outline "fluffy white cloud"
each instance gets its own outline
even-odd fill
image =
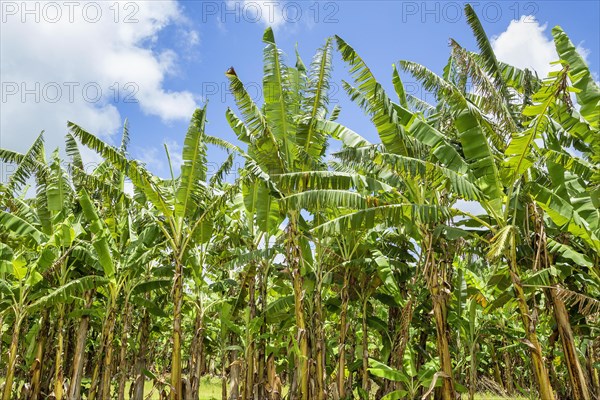
[[[159,32],[169,25],[176,25],[185,31],[192,46],[199,42],[198,33],[187,29],[187,22],[175,0],[134,2],[129,1],[25,2],[2,2],[1,54],[2,110],[0,118],[0,146],[21,151],[25,150],[40,131],[45,130],[48,149],[62,145],[68,119],[75,121],[94,133],[109,136],[118,131],[123,121],[117,107],[127,102],[137,103],[144,113],[158,116],[163,120],[188,119],[196,106],[196,97],[188,91],[169,92],[164,86],[164,77],[176,73],[177,55],[171,50],[157,52],[156,45]]]
[[[546,24],[541,24],[532,16],[523,16],[518,20],[512,20],[507,29],[499,35],[491,38],[491,43],[496,55],[499,60],[510,64],[520,68],[528,68],[536,71],[541,78],[545,78],[551,70],[555,70],[560,67],[555,65],[550,65],[550,63],[559,60],[550,31]],[[579,44],[577,49],[587,62],[590,51]]]
[[[491,39],[491,43],[496,55],[499,60],[513,65],[519,68],[528,68],[536,71],[540,77],[546,77],[547,73],[556,67],[549,64],[558,59],[554,44],[550,36],[545,33],[547,26],[546,24],[542,25],[531,16],[523,16],[518,20],[512,20],[505,32]]]

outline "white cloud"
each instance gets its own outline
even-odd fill
[[[506,30],[499,35],[491,38],[491,44],[496,55],[499,60],[522,69],[527,68],[536,71],[540,78],[546,78],[550,71],[559,69],[560,65],[549,64],[559,59],[551,34],[547,28],[547,24],[542,25],[532,16],[523,16],[518,20],[512,20]],[[590,68],[589,56],[591,52],[580,43],[575,48]],[[592,76],[598,82],[598,74],[592,70]],[[574,93],[571,98],[576,102]],[[576,104],[576,108],[580,107]]]
[[[144,113],[158,116],[164,121],[189,118],[196,106],[196,97],[188,91],[168,91],[164,85],[164,78],[177,72],[177,54],[170,50],[160,52],[155,49],[159,33],[170,24],[186,27],[187,22],[175,0],[168,1],[120,2],[90,1],[78,2],[2,2],[1,54],[2,110],[0,118],[0,146],[20,151],[24,151],[40,131],[44,129],[48,150],[62,145],[66,129],[66,120],[72,120],[94,133],[108,137],[118,131],[123,122],[117,107],[127,102],[136,102]],[[187,35],[191,45],[196,45],[200,40],[196,31],[188,31]],[[24,89],[35,92],[26,95]]]
[[[558,56],[555,49],[552,39],[545,32],[547,28],[546,24],[542,25],[532,16],[523,16],[518,20],[512,20],[505,32],[491,39],[491,43],[496,55],[499,60],[510,64],[519,68],[528,68],[536,71],[541,78],[545,78],[550,71],[557,68],[556,66],[550,66],[551,62],[558,60]]]
[[[518,20],[512,20],[506,30],[499,35],[491,38],[491,44],[496,55],[499,60],[510,64],[522,69],[527,68],[537,71],[539,78],[545,78],[550,71],[561,67],[549,64],[559,59],[550,31],[547,28],[547,24],[541,24],[532,16],[523,16]],[[590,50],[586,48],[581,43],[575,47],[579,53],[584,59],[589,67],[589,60]]]
[[[187,30],[182,32],[182,35],[184,39],[184,41],[188,43],[191,47],[198,45],[200,42],[200,37],[198,32],[194,30]]]

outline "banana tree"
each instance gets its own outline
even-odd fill
[[[461,48],[456,42],[452,42],[453,50],[452,67],[461,78],[454,82],[437,76],[421,66],[410,62],[402,62],[402,67],[422,81],[426,88],[434,91],[449,109],[467,161],[473,166],[473,173],[478,177],[477,184],[486,197],[478,201],[497,225],[489,255],[493,257],[504,256],[507,262],[526,334],[527,344],[531,351],[535,375],[541,397],[550,399],[554,397],[543,358],[541,348],[521,281],[522,269],[517,260],[518,237],[524,234],[526,221],[518,202],[527,198],[526,191],[533,189],[532,196],[541,198],[546,205],[549,200],[546,193],[541,193],[537,184],[528,182],[538,178],[540,172],[532,168],[539,154],[552,146],[547,140],[541,151],[535,141],[544,138],[553,130],[553,123],[561,123],[567,129],[582,131],[581,122],[568,117],[570,113],[568,87],[565,80],[569,67],[553,73],[547,81],[541,82],[525,73],[520,81],[510,80],[515,70],[502,65],[497,61],[479,21],[471,8],[467,5],[466,12],[480,49],[480,54],[474,55]],[[587,398],[580,379],[572,379],[572,385],[577,397]],[[466,93],[460,84],[470,78],[480,93]],[[515,92],[523,94],[523,106],[515,102],[513,96]],[[564,324],[560,331],[568,332],[568,318],[556,318]],[[597,89],[590,85],[592,102],[597,102]],[[578,360],[574,357],[569,369],[582,370],[577,368]],[[589,138],[589,130],[583,129],[582,138]],[[583,86],[588,87],[590,79],[585,77]],[[504,155],[503,163],[497,162],[499,155]],[[476,107],[469,105],[464,99],[469,99]],[[574,50],[572,45],[568,52],[570,55]]]
[[[58,324],[54,371],[54,396],[59,399],[63,397],[63,343],[66,293],[74,294],[79,289],[89,286],[86,290],[93,288],[97,277],[84,276],[74,280],[74,265],[71,261],[71,253],[77,246],[83,231],[72,206],[72,185],[58,155],[58,150],[54,152],[51,163],[46,162],[41,134],[26,154],[22,154],[2,149],[0,155],[3,161],[17,163],[16,173],[9,179],[3,201],[8,207],[6,211],[2,211],[3,228],[9,235],[28,238],[13,252],[15,256],[11,269],[17,285],[13,288],[16,294],[12,296],[16,336],[20,331],[21,323],[35,303],[29,304],[37,291],[38,295],[43,294],[43,290],[50,291],[44,304],[47,308],[56,307]],[[31,380],[31,393],[34,397],[39,395],[43,363],[41,359],[44,353],[44,341],[40,340],[37,347],[36,359],[32,367]],[[35,175],[36,185],[36,197],[31,200],[15,196],[30,175]],[[15,363],[18,335],[13,340],[13,352],[10,357],[4,396],[10,395]],[[54,283],[54,287],[45,285],[37,285],[43,280]],[[37,260],[30,258],[35,253],[39,255]],[[31,246],[27,252],[23,246]],[[48,318],[47,312],[41,323]]]
[[[448,296],[444,286],[449,284],[443,278],[447,273],[447,256],[443,256],[440,263],[435,261],[433,250],[436,246],[435,228],[456,211],[449,208],[456,197],[473,201],[481,196],[480,191],[472,182],[466,162],[440,131],[434,126],[435,118],[429,123],[422,117],[406,108],[407,98],[397,71],[393,69],[393,83],[400,102],[395,104],[387,95],[364,62],[346,42],[337,37],[339,51],[349,66],[357,87],[344,83],[345,90],[370,115],[382,142],[382,146],[374,146],[338,126],[338,135],[348,147],[338,155],[345,165],[353,165],[359,173],[366,173],[376,177],[395,190],[379,204],[370,205],[366,198],[367,209],[358,212],[364,220],[370,221],[368,216],[389,214],[387,223],[400,223],[398,218],[405,218],[407,223],[413,226],[411,234],[420,244],[423,256],[419,269],[425,275],[432,296],[438,330],[438,346],[443,374],[443,391],[445,398],[453,398],[455,392],[448,344],[446,319]]]
[[[106,289],[100,292],[106,297],[106,311],[102,329],[100,351],[92,382],[89,398],[95,398],[97,392],[103,400],[110,398],[113,356],[113,342],[119,300],[123,301],[125,312],[123,316],[123,338],[126,339],[131,316],[130,303],[133,292],[139,293],[143,290],[155,289],[168,282],[161,279],[139,279],[148,277],[142,275],[143,266],[151,263],[161,247],[161,242],[158,229],[153,223],[143,222],[143,212],[141,221],[133,221],[134,217],[126,212],[119,212],[119,207],[115,206],[110,210],[117,210],[117,213],[107,212],[95,204],[85,189],[81,189],[78,197],[84,215],[92,235],[91,239],[93,250],[91,258],[95,258],[108,282]],[[122,339],[120,359],[120,372],[118,397],[123,397],[126,372],[123,364],[127,341]],[[81,376],[74,380],[74,385],[80,385]],[[101,380],[97,382],[101,372]]]
[[[516,220],[518,211],[515,203],[520,196],[513,197],[516,188],[517,194],[524,182],[524,192],[528,192],[542,209],[547,209],[550,198],[548,191],[537,185],[545,174],[539,165],[545,162],[553,184],[558,189],[556,193],[564,194],[566,176],[577,170],[579,175],[582,168],[585,172],[582,177],[594,174],[593,167],[586,167],[586,161],[569,155],[565,147],[572,145],[585,152],[593,143],[594,129],[597,133],[599,91],[590,76],[589,71],[563,31],[557,27],[553,31],[558,54],[561,58],[561,70],[550,73],[548,79],[536,83],[537,90],[528,90],[526,83],[509,86],[514,90],[523,93],[526,99],[519,114],[512,114],[520,128],[513,130],[507,146],[497,148],[504,153],[504,164],[497,166],[507,194],[504,203],[504,218],[507,222],[513,212],[512,225],[517,226],[524,222]],[[569,320],[553,291],[549,291],[551,301],[561,337],[571,379],[571,384],[575,398],[589,399],[589,395],[578,358],[575,351]],[[482,70],[495,77],[495,83],[499,93],[506,92],[508,85],[506,77],[495,65],[496,61],[485,38],[485,34],[472,10],[467,9],[471,16],[469,21],[477,36],[481,51],[480,65]],[[571,230],[576,230],[573,226],[580,226],[588,232],[584,235],[593,248],[597,246],[597,217],[591,217],[584,212],[585,218],[593,224],[587,229],[574,214],[571,224]],[[539,239],[536,244],[537,249],[546,249],[542,223],[537,216],[541,214],[534,205],[533,214]],[[581,117],[574,111],[569,93],[575,91],[582,107]],[[589,192],[585,190],[581,200],[591,206]],[[542,396],[551,396],[547,389],[540,388]],[[541,369],[539,360],[534,356],[536,371]],[[533,269],[537,268],[536,264],[543,258],[536,256]],[[492,98],[503,97],[508,104],[511,98],[505,95]],[[542,376],[539,381],[540,386],[547,384]],[[572,202],[572,197],[564,196],[567,202]],[[562,132],[568,132],[566,141]],[[467,72],[473,76],[479,72]],[[514,252],[512,264],[516,263]],[[569,79],[573,84],[573,89],[569,85]],[[544,375],[541,370],[537,375]],[[517,282],[515,289],[519,291]],[[555,213],[550,212],[559,220]]]
[[[252,169],[261,183],[258,187],[260,198],[256,204],[257,214],[262,220],[257,223],[268,233],[272,223],[286,219],[285,255],[294,291],[297,340],[300,352],[296,367],[299,383],[297,397],[303,400],[315,397],[322,398],[325,388],[321,374],[317,374],[316,393],[311,392],[309,381],[313,375],[310,369],[311,352],[305,307],[303,276],[309,265],[305,263],[306,254],[302,250],[307,244],[301,235],[301,226],[306,223],[299,210],[282,207],[269,199],[269,192],[279,198],[292,192],[287,188],[277,184],[279,177],[292,173],[324,169],[323,159],[326,147],[326,137],[317,130],[317,121],[327,117],[328,94],[331,65],[331,43],[329,39],[317,53],[308,71],[298,56],[296,67],[286,66],[276,44],[272,29],[268,28],[262,37],[265,43],[263,89],[265,103],[261,108],[254,103],[233,68],[229,69],[226,74],[230,82],[230,90],[234,94],[237,106],[243,117],[242,121],[229,109],[226,116],[237,137],[249,146],[247,153],[250,158],[247,169]]]
[[[64,236],[65,230],[61,229],[59,234],[47,236],[30,223],[14,214],[10,215],[2,211],[0,215],[4,234],[20,236],[27,233],[28,241],[10,239],[6,241],[12,245],[3,247],[3,253],[12,255],[8,270],[0,280],[3,296],[3,313],[13,313],[13,333],[9,353],[3,400],[11,399],[12,384],[14,375],[22,323],[27,317],[42,309],[57,307],[59,314],[66,303],[71,303],[79,296],[90,290],[104,285],[108,282],[103,276],[89,275],[71,279],[59,286],[49,286],[43,277],[50,269],[59,267],[63,263],[67,263],[71,245],[62,251],[57,251],[57,241],[62,242],[75,239],[75,235],[69,237]],[[54,389],[58,396],[62,395],[61,361],[62,353],[59,336],[56,359],[57,364],[55,372],[58,376],[60,387]],[[37,359],[32,378],[32,391],[39,391],[39,382],[43,360]],[[40,255],[32,259],[32,254]],[[37,354],[44,353],[40,349]],[[70,228],[72,234],[74,228]]]
[[[161,180],[150,173],[137,161],[128,160],[119,150],[103,142],[74,123],[69,123],[70,132],[83,144],[98,152],[107,161],[123,171],[140,193],[142,204],[149,203],[153,208],[153,218],[160,229],[170,250],[174,271],[172,292],[173,310],[173,347],[171,367],[171,388],[170,397],[174,400],[182,400],[182,333],[183,277],[190,255],[190,250],[196,245],[205,242],[210,236],[213,212],[231,195],[230,191],[223,191],[213,194],[210,187],[206,185],[206,151],[205,136],[206,108],[195,110],[185,139],[182,154],[183,163],[180,176],[166,181]]]

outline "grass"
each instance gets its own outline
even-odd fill
[[[221,383],[219,379],[213,378],[203,378],[201,382],[199,400],[221,400]],[[475,394],[475,400],[529,400],[525,397],[518,396],[512,397],[502,397],[494,394],[482,393]],[[145,395],[149,394],[152,389],[152,382],[146,382],[145,391]],[[158,392],[155,392],[152,399],[158,399]],[[462,395],[462,400],[468,400],[468,395]],[[129,399],[127,395],[125,399]]]
[[[216,378],[206,377],[201,380],[199,400],[221,400],[221,381]],[[507,397],[503,397],[492,394],[479,393],[475,395],[475,400],[505,400],[510,399]],[[146,380],[144,393],[146,397],[153,389],[153,383]],[[517,396],[515,397],[510,397],[511,400],[529,400],[525,397]],[[158,390],[155,390],[151,399],[159,399],[159,394]],[[126,387],[125,399],[129,400],[129,383]],[[464,394],[463,393],[462,400],[468,400],[468,395]],[[0,386],[3,382],[3,377],[0,377]]]
[[[210,377],[201,378],[199,400],[221,400],[221,383],[219,379]],[[150,381],[146,381],[144,389],[144,399],[152,391],[153,387],[153,383]],[[152,399],[159,399],[159,391],[155,390],[151,398]],[[129,383],[126,387],[125,399],[129,400],[129,395],[128,391],[129,387]]]
[[[221,384],[219,380],[214,378],[204,378],[201,383],[199,400],[221,400]],[[525,397],[503,397],[492,394],[480,393],[475,395],[475,400],[529,400]],[[145,391],[145,395],[149,394],[152,389],[152,382],[146,382]],[[155,392],[152,399],[158,399],[158,392]],[[462,400],[468,400],[468,395],[463,395]],[[129,399],[127,395],[125,399]]]

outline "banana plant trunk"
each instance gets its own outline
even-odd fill
[[[348,322],[347,321],[347,317],[349,298],[349,270],[345,268],[344,275],[344,280],[340,295],[341,299],[340,328],[338,354],[337,388],[340,399],[346,399],[346,387],[345,376],[346,362],[345,358],[346,352],[346,338]]]
[[[325,357],[326,351],[325,344],[323,320],[322,297],[322,286],[323,280],[322,275],[322,271],[317,272],[317,279],[314,297],[315,309],[314,315],[315,337],[316,347],[315,351],[316,367],[316,392],[317,400],[325,400],[327,395],[325,383],[326,368],[326,362]]]
[[[347,318],[348,324],[347,332],[354,332],[354,335],[350,335],[346,334],[346,339],[348,351],[347,352],[346,365],[353,365],[356,361],[356,357],[357,337],[356,333],[358,330],[358,321],[352,317],[351,318]],[[348,370],[348,376],[345,380],[346,385],[345,390],[346,396],[348,400],[353,397],[353,387],[359,384],[355,380],[358,375],[354,370]]]
[[[493,367],[494,377],[495,380],[498,385],[505,389],[505,387],[504,383],[502,379],[501,372],[499,364],[498,356],[496,351],[494,343],[490,343],[490,349]]]
[[[597,351],[595,349],[595,344],[599,342],[599,339],[592,340],[588,343],[586,352],[587,354],[587,365],[588,373],[590,377],[590,383],[591,389],[594,394],[594,399],[600,399],[600,375],[598,369],[596,366]]]
[[[368,297],[367,295],[363,302],[362,313],[362,367],[362,389],[368,394],[370,390],[369,384],[368,363],[369,354],[368,349],[368,334],[367,317]]]
[[[566,363],[569,373],[571,383],[572,393],[575,400],[589,400],[591,399],[585,376],[578,357],[573,334],[569,320],[568,312],[562,299],[559,295],[556,288],[551,288],[550,293],[553,305],[555,319],[557,324],[561,340]]]
[[[240,396],[239,389],[240,384],[241,368],[241,363],[238,359],[238,350],[232,350],[230,356],[230,361],[229,384],[229,395],[228,400],[238,400]],[[235,338],[232,338],[231,342],[234,346],[236,343]]]
[[[3,393],[2,400],[11,400],[11,395],[17,355],[19,340],[20,328],[22,320],[21,315],[17,314],[15,317],[15,321],[10,345],[8,355],[8,361],[5,380],[4,385],[4,389]]]
[[[118,396],[118,400],[125,400],[125,387],[127,375],[127,348],[129,332],[129,329],[131,321],[132,307],[128,300],[126,300],[125,308],[125,312],[123,317],[121,337],[120,351],[119,358],[119,377]]]
[[[273,352],[268,357],[266,364],[267,374],[268,388],[269,386],[268,396],[263,398],[259,398],[259,400],[265,400],[263,399],[272,400],[280,400],[281,398],[282,388],[281,381],[279,377],[276,372]]]
[[[512,395],[514,392],[513,370],[512,366],[512,362],[509,351],[505,349],[503,352],[503,357],[505,369],[504,370],[504,375],[505,389],[508,395]],[[506,346],[506,342],[504,340],[502,345]]]
[[[62,359],[63,361],[64,341],[64,305],[59,303],[58,308],[58,316],[57,339],[57,343],[55,357],[54,386],[54,398],[57,400],[62,400],[64,392],[63,385],[63,380],[64,376]]]
[[[114,307],[111,299],[109,301],[103,322],[99,340],[99,349],[94,349],[96,354],[92,376],[91,383],[87,400],[95,400],[97,396],[102,397],[102,380],[104,376],[103,373],[104,369],[103,367],[108,349],[108,347],[112,346],[112,329],[111,322],[114,318],[113,312],[111,311]],[[109,335],[111,337],[109,343]]]
[[[309,356],[308,339],[305,319],[303,305],[303,298],[302,279],[299,267],[295,267],[292,273],[293,277],[293,282],[295,301],[295,311],[297,330],[297,338],[300,350],[300,356],[296,359],[299,367],[297,370],[299,375],[299,395],[302,400],[309,400]]]
[[[255,271],[256,273],[255,265],[251,264],[249,272],[248,289],[249,300],[248,298],[248,306],[246,322],[246,345],[247,343],[245,358],[245,374],[244,391],[242,395],[242,400],[252,400],[254,396],[255,386],[254,378],[255,372],[255,344],[254,335],[250,328],[253,324],[252,323],[256,316],[255,284],[256,280]]]
[[[444,295],[440,293],[441,289],[437,285],[431,288],[431,293],[433,304],[434,320],[435,318],[438,355],[440,360],[441,371],[444,373],[442,385],[442,400],[455,400],[455,391],[453,375],[448,337],[447,316],[447,301]]]
[[[44,367],[48,367],[49,368],[44,368],[43,373],[41,376],[41,386],[40,393],[51,393],[54,374],[54,361],[46,362]],[[56,343],[57,323],[52,318],[50,321],[50,327],[46,339],[47,343]],[[55,352],[55,347],[49,345],[45,347],[43,359],[46,360],[52,360]]]
[[[257,348],[257,356],[258,360],[257,364],[258,372],[257,376],[258,384],[258,399],[267,399],[267,392],[266,388],[267,380],[266,351],[266,340],[267,324],[266,315],[267,295],[268,263],[265,262],[261,265],[259,277],[259,311],[261,320],[260,327],[260,333]]]
[[[286,252],[288,267],[291,273],[295,305],[295,313],[297,332],[297,340],[300,351],[299,357],[296,358],[298,379],[299,379],[299,393],[298,395],[301,400],[312,400],[309,391],[309,360],[310,356],[306,321],[304,309],[304,298],[303,280],[301,272],[301,265],[300,261],[302,256],[299,243],[300,234],[297,229],[297,224],[298,216],[292,213],[288,229],[288,237],[286,241]]]
[[[150,332],[150,316],[148,310],[144,308],[144,313],[142,318],[139,342],[139,348],[135,367],[136,379],[134,385],[132,400],[143,400],[144,394],[144,385],[145,379],[143,371],[146,367],[148,343]]]
[[[183,297],[183,266],[179,259],[175,259],[175,273],[172,300],[173,298],[173,346],[171,370],[171,389],[170,400],[183,400],[182,395],[181,343],[181,316]]]
[[[469,389],[469,400],[474,400],[475,396],[477,381],[477,353],[476,349],[477,347],[477,343],[474,343],[469,346],[470,348],[470,366]]]
[[[541,400],[553,400],[555,399],[548,372],[543,359],[541,347],[536,332],[534,319],[531,316],[522,284],[520,279],[516,262],[516,250],[513,245],[509,264],[510,274],[526,336],[526,343],[529,348],[535,376]]]
[[[553,306],[553,311],[562,345],[565,361],[569,374],[572,391],[572,395],[575,400],[590,400],[590,393],[587,385],[585,376],[578,357],[568,312],[564,303],[558,292],[559,288],[556,284],[552,288],[545,290],[546,296],[550,298],[550,302]],[[538,251],[543,253],[543,257],[536,257],[536,260],[542,260],[546,267],[550,267],[553,263],[552,257],[547,250],[547,241],[544,222],[541,213],[537,213],[537,206],[533,210],[536,218],[536,229],[539,238],[538,247]]]
[[[75,325],[66,323],[68,321],[67,317],[74,309],[73,304],[71,304],[66,307],[65,312],[65,334],[64,338],[63,359],[63,366],[64,372],[62,373],[67,375],[67,379],[63,378],[63,398],[66,398],[68,391],[68,375],[70,375],[72,369],[73,361],[74,340],[75,336]]]
[[[96,357],[96,361],[93,368],[91,382],[88,396],[88,400],[95,400],[98,393],[100,376],[102,364],[102,356],[105,347],[104,343],[106,336],[105,328],[103,326],[102,332],[100,338],[100,345]]]
[[[412,296],[408,294],[409,298],[406,304],[403,308],[401,314],[401,321],[400,328],[398,333],[399,337],[397,351],[395,355],[396,361],[395,366],[399,369],[401,368],[405,353],[408,342],[410,338],[410,326],[413,314],[413,301]]]
[[[450,292],[447,280],[447,261],[436,262],[433,246],[433,236],[429,234],[426,238],[425,249],[427,255],[425,263],[425,268],[428,288],[432,299],[434,317],[436,328],[437,349],[440,362],[440,366],[442,374],[442,381],[441,396],[443,400],[455,400],[456,396],[452,365],[450,354],[449,339],[449,330],[447,322],[448,306]]]
[[[204,333],[202,304],[199,301],[199,308],[196,314],[195,323],[195,332],[190,352],[190,360],[189,364],[190,372],[190,385],[191,389],[187,395],[188,399],[193,400],[198,399],[200,382],[204,357],[203,356],[203,337]]]
[[[49,326],[49,311],[45,310],[42,315],[42,318],[40,324],[41,327],[37,339],[35,356],[34,365],[32,366],[30,399],[33,400],[38,399],[41,391],[41,376],[43,365],[45,345]]]
[[[75,346],[71,378],[67,398],[70,400],[78,400],[80,397],[81,382],[83,377],[83,371],[86,339],[89,325],[89,315],[83,315],[80,320],[77,335]],[[93,297],[93,291],[88,291],[85,295],[85,309],[88,310],[91,308]]]
[[[113,302],[110,305],[106,322],[106,333],[104,345],[104,356],[102,362],[102,375],[100,387],[100,396],[102,400],[110,400],[111,396],[110,394],[111,390],[112,366],[113,345],[115,321],[116,317],[116,308]]]
[[[221,396],[221,400],[228,400],[227,395],[227,373],[228,359],[226,347],[227,347],[226,339],[226,335],[223,334],[223,328],[222,326],[221,341]]]

